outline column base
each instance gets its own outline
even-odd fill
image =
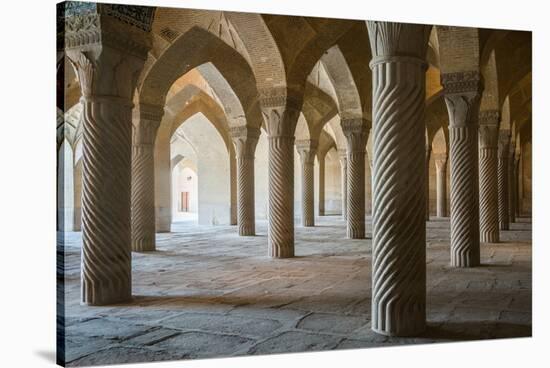
[[[293,258],[295,254],[294,253],[294,249],[293,245],[289,246],[276,246],[270,245],[269,254],[270,258]]]
[[[480,265],[480,260],[478,259],[470,260],[472,259],[467,259],[461,258],[463,259],[451,259],[451,261],[450,266],[456,268],[466,268],[479,267]]]
[[[131,302],[133,298],[131,294],[131,290],[129,287],[128,290],[125,290],[117,292],[112,291],[110,292],[103,290],[96,290],[96,293],[92,292],[86,293],[86,291],[82,289],[82,299],[80,303],[81,305],[90,306],[102,306],[109,305],[126,303]]]
[[[156,249],[156,245],[154,240],[149,238],[146,238],[142,239],[136,240],[132,242],[131,248],[133,252],[144,252],[155,251]]]
[[[239,227],[239,236],[255,236],[255,228],[253,227]]]
[[[423,333],[426,329],[426,325],[425,323],[422,327],[418,327],[418,329],[406,331],[395,332],[391,331],[383,330],[373,327],[371,327],[371,330],[376,333],[384,336],[393,337],[410,337],[414,336],[417,337]]]
[[[349,239],[364,239],[365,237],[365,230],[363,229],[352,229],[348,228],[346,233],[346,237]]]
[[[486,243],[499,243],[499,236],[498,231],[497,233],[493,233],[481,234],[480,239],[481,242]]]

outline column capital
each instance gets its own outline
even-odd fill
[[[498,127],[500,119],[500,111],[495,109],[496,110],[484,110],[480,111],[479,116],[479,125],[493,125]]]
[[[306,164],[314,164],[314,159],[316,155],[318,146],[318,140],[306,139],[304,140],[298,140],[295,142],[296,148],[300,156],[301,161],[303,165]]]
[[[140,58],[145,59],[152,43],[150,37],[145,36],[150,33],[156,7],[129,5],[85,3],[69,1],[61,4],[60,18],[58,21],[64,22],[64,47],[66,51],[77,49],[91,50],[98,46],[101,48],[107,46],[129,53]]]
[[[66,2],[58,5],[62,8],[58,21],[64,25],[64,38],[61,43],[80,83],[83,99],[88,102],[94,102],[123,105],[129,107],[133,107],[132,100],[136,83],[135,74],[140,73],[152,44],[152,39],[150,33],[155,7],[71,2]]]
[[[293,137],[295,128],[298,120],[302,105],[302,95],[298,93],[289,91],[285,86],[278,88],[263,89],[259,91],[258,99],[264,119],[266,123],[267,130],[269,137],[282,136]]]
[[[509,157],[510,136],[510,131],[508,130],[499,130],[498,133],[498,154],[499,158]]]
[[[350,153],[350,152],[357,153],[365,152],[365,148],[368,134],[368,130],[366,120],[362,118],[351,119],[341,120],[341,126],[343,133],[346,138],[347,142],[347,152]]]
[[[133,140],[132,138],[133,145],[153,145],[155,141],[156,135],[164,113],[164,107],[140,103],[139,108],[134,110],[135,116],[132,122],[133,127],[132,132]]]
[[[481,73],[478,71],[460,71],[462,72],[445,73],[441,74],[440,81],[444,89],[445,96],[452,95],[480,95],[483,90],[483,86]]]
[[[478,129],[479,133],[479,148],[482,149],[487,148],[491,148],[496,149],[498,146],[498,125],[492,124],[480,124]]]
[[[236,149],[236,153],[238,158],[254,158],[254,154],[257,143],[261,132],[259,128],[252,127],[244,125],[244,126],[229,127],[229,132],[234,144]]]
[[[377,64],[385,62],[409,62],[416,63],[425,68],[428,66],[425,60],[427,51],[428,41],[432,26],[431,25],[411,24],[375,21],[366,21],[368,30],[371,49],[373,58],[370,64],[371,69]]]
[[[445,101],[449,112],[449,127],[468,127],[477,126],[479,121],[479,105],[483,88],[481,74],[477,71],[466,71],[462,72],[441,74],[441,83],[444,88]]]

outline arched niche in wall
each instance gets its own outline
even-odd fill
[[[231,203],[229,150],[217,127],[201,112],[197,112],[184,121],[175,131],[173,136],[185,138],[171,139],[171,157],[175,156],[184,150],[185,142],[192,147],[196,156],[196,170],[198,185],[198,224],[203,225],[228,225],[230,221],[230,209]]]

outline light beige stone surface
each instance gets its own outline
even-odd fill
[[[445,100],[449,113],[450,151],[450,164],[451,174],[450,178],[451,188],[451,264],[456,267],[473,267],[479,265],[479,219],[478,126],[480,91],[480,74],[474,70],[467,72],[459,72],[442,76],[442,83],[445,88]]]
[[[157,251],[132,254],[133,302],[92,308],[80,304],[80,265],[81,233],[67,233],[65,246],[66,354],[68,366],[91,364],[220,357],[240,355],[390,346],[397,345],[531,336],[531,225],[525,217],[502,234],[502,243],[483,245],[481,251],[481,266],[469,269],[449,268],[449,220],[427,222],[427,260],[426,332],[412,338],[388,337],[376,334],[371,329],[371,227],[367,220],[367,238],[362,240],[345,239],[346,222],[336,217],[318,217],[316,228],[296,228],[296,258],[273,260],[265,254],[267,221],[257,221],[257,237],[240,237],[231,226],[198,226],[188,223],[173,223],[174,233],[157,234]]]
[[[370,64],[373,75],[373,223],[372,329],[380,334],[392,336],[409,336],[421,334],[426,327],[426,235],[427,205],[426,174],[430,151],[426,149],[425,122],[424,124],[426,55],[431,26],[367,21],[373,59]]]

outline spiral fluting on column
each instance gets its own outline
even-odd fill
[[[155,214],[155,180],[154,157],[154,144],[158,128],[164,112],[162,107],[155,106],[144,104],[140,104],[139,109],[139,117],[133,121],[132,138],[132,174],[131,197],[131,226],[132,250],[138,252],[151,251],[155,250],[156,223]]]
[[[508,185],[509,191],[508,195],[509,201],[509,223],[513,223],[516,222],[516,208],[515,210],[516,202],[516,188],[515,183],[516,185],[514,174],[514,168],[515,156],[514,151],[511,146],[510,153],[508,159]]]
[[[346,152],[339,152],[340,163],[341,167],[341,193],[342,197],[341,201],[342,213],[343,220],[347,220],[347,156]]]
[[[447,217],[447,167],[447,154],[440,154],[435,157],[436,174],[437,208],[437,217]]]
[[[132,230],[132,250],[138,252],[151,251],[155,251],[155,229],[156,225],[155,221],[154,174],[154,156],[152,144],[134,144],[132,148],[132,185],[131,198],[132,208],[131,212]]]
[[[318,199],[318,210],[319,216],[325,216],[325,155],[318,155],[319,165],[319,177],[318,192],[319,190]]]
[[[365,237],[365,168],[364,170],[365,161],[364,152],[348,152],[347,159],[347,237],[351,239],[361,239]]]
[[[131,300],[130,206],[131,168],[131,104],[105,98],[98,101],[88,100],[84,101],[83,164],[82,234],[81,290],[83,303],[91,305],[102,305]]]
[[[269,224],[268,228],[269,248],[269,256],[276,258],[286,258],[294,256],[294,205],[293,201],[294,179],[294,173],[293,169],[294,155],[293,149],[294,145],[294,137],[286,136],[269,136]]]
[[[307,163],[303,165],[302,201],[302,226],[310,227],[315,226],[314,219],[314,189],[313,191],[314,184],[313,180],[314,173],[314,169],[313,164]]]
[[[318,144],[317,141],[311,140],[301,140],[296,142],[296,147],[300,157],[302,168],[302,226],[310,227],[315,225],[314,202],[314,161]]]
[[[441,74],[441,82],[444,87],[444,95],[449,115],[450,155],[450,167],[451,175],[450,192],[451,210],[450,214],[451,230],[451,267],[472,267],[480,265],[479,196],[478,132],[480,99],[482,90],[482,79],[478,70]]]
[[[480,203],[479,207],[480,215],[480,242],[496,243],[499,242],[498,213],[497,167],[497,147],[489,147],[487,148],[480,148],[479,155],[479,193]]]
[[[521,173],[520,169],[521,155],[516,155],[514,163],[514,172],[515,198],[515,216],[519,218],[522,214],[522,189],[523,187],[521,181],[520,173]]]
[[[509,205],[508,190],[509,192],[508,183],[508,157],[507,153],[501,153],[499,148],[498,163],[498,210],[499,226],[500,230],[509,230]]]
[[[240,236],[255,236],[255,211],[254,166],[254,154],[260,133],[260,129],[247,126],[230,127],[230,133],[236,148],[237,166],[237,222]]]
[[[238,186],[237,179],[238,175],[237,161],[234,156],[230,156],[230,205],[229,224],[233,226],[234,225],[238,225]]]
[[[426,199],[424,107],[425,85],[425,64],[421,59],[406,59],[373,64],[373,143],[373,246],[372,329],[380,334],[401,336],[416,334],[425,329],[426,309],[426,244],[425,233]]]
[[[238,222],[239,235],[244,236],[254,236],[255,234],[254,183],[254,158],[243,156],[237,159],[237,165],[238,175],[237,179],[238,191],[238,210],[237,214],[238,218]]]
[[[467,126],[450,126],[451,184],[451,265],[455,267],[470,267],[479,265],[480,261],[479,238],[479,225],[478,182],[477,127],[473,125]]]
[[[426,146],[425,165],[426,187],[425,185],[426,191],[426,210],[425,217],[426,221],[429,221],[430,217],[430,207],[429,192],[430,194],[429,187],[429,167],[431,152],[431,146],[427,144]]]

